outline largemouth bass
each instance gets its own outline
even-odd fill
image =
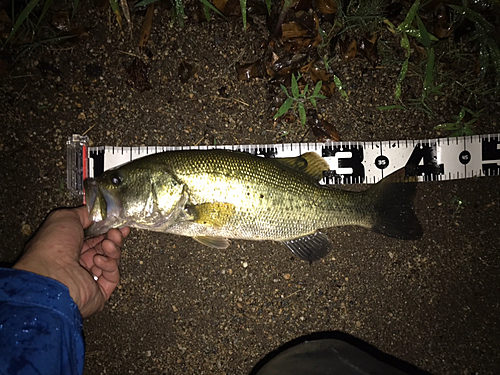
[[[88,237],[103,233],[112,228],[127,226],[191,237],[205,245],[224,250],[230,245],[228,239],[264,240],[280,241],[303,260],[311,261],[324,257],[332,246],[331,240],[318,229],[337,226],[358,225],[391,237],[412,240],[422,236],[422,229],[411,207],[417,184],[403,181],[404,169],[392,174],[364,192],[351,192],[321,185],[318,182],[329,168],[325,160],[315,153],[307,153],[295,158],[262,158],[245,153],[222,150],[205,151],[171,151],[147,156],[106,172],[96,179],[85,179],[85,194],[90,217],[94,222],[87,231]]]

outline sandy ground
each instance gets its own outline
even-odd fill
[[[246,374],[269,352],[298,337],[317,332],[341,332],[368,343],[386,353],[434,374],[500,374],[500,319],[500,266],[499,247],[500,193],[498,176],[456,181],[420,183],[414,207],[425,231],[422,240],[409,242],[390,239],[360,228],[337,228],[326,231],[337,247],[328,257],[312,265],[297,259],[281,243],[236,241],[224,252],[204,247],[190,238],[133,230],[123,249],[122,282],[102,313],[84,321],[87,349],[85,374]],[[297,125],[286,135],[272,123],[271,99],[265,79],[244,83],[236,80],[235,63],[255,60],[264,31],[256,26],[244,34],[238,22],[189,25],[182,33],[159,18],[153,29],[150,68],[151,90],[141,93],[127,86],[124,65],[129,65],[137,42],[119,34],[107,22],[107,13],[88,12],[89,39],[68,48],[40,48],[17,62],[10,76],[0,82],[0,182],[0,260],[8,265],[21,253],[24,244],[49,211],[57,207],[80,204],[66,191],[66,138],[94,127],[88,134],[95,145],[167,145],[275,143],[299,141],[306,130]],[[351,95],[348,104],[337,95],[321,103],[322,114],[333,122],[344,140],[418,139],[443,136],[432,129],[457,111],[453,97],[439,98],[437,117],[431,120],[418,110],[379,112],[374,106],[390,104],[398,68],[374,69],[365,61],[357,60],[346,65],[339,61],[337,68]],[[498,105],[491,103],[488,117],[477,131],[484,133],[498,132]],[[177,67],[183,58],[196,66],[197,75],[182,85],[177,76]],[[410,75],[405,92],[414,91]],[[228,94],[226,98],[219,96],[221,87]]]

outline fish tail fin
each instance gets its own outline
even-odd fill
[[[371,198],[375,213],[373,220],[372,230],[376,232],[390,237],[408,240],[415,240],[420,238],[423,234],[423,230],[413,209],[413,202],[416,192],[416,182],[409,182],[405,175],[405,168],[402,168],[382,180],[374,186],[366,191]]]

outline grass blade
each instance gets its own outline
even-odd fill
[[[175,11],[180,27],[183,28],[184,26],[184,21],[185,15],[184,11],[183,0],[175,0]]]
[[[386,106],[381,106],[375,107],[379,110],[392,110],[396,109],[401,110],[405,110],[406,112],[407,108],[406,107],[399,105],[390,105]]]
[[[241,11],[243,23],[244,29],[245,31],[247,28],[247,17],[246,19],[247,13],[247,0],[240,0]]]
[[[313,92],[312,96],[315,97],[316,97],[316,95],[320,92],[322,85],[322,81],[320,81],[322,80],[318,81]]]
[[[424,47],[429,48],[430,46],[431,41],[430,39],[430,35],[427,31],[421,19],[418,14],[416,16],[418,28],[420,33],[420,41]]]
[[[205,17],[208,23],[209,21],[210,23],[211,18],[210,14],[210,10],[208,6],[204,4],[203,5],[203,9]]]
[[[285,100],[285,101],[281,106],[278,111],[274,116],[273,119],[275,119],[285,114],[291,107],[293,103],[294,99],[290,97]]]
[[[224,14],[211,3],[207,0],[200,0],[200,1],[204,6],[206,10],[207,8],[215,12],[219,15],[224,18],[226,18]],[[205,12],[205,15],[207,15],[207,12]],[[207,19],[208,21],[209,19],[209,15]]]
[[[76,11],[79,5],[79,0],[73,0],[73,8],[72,17],[73,19],[76,13]]]
[[[143,0],[135,4],[135,8],[136,7],[148,6],[148,5],[157,1],[159,0]]]
[[[119,7],[118,2],[117,0],[110,0],[110,4],[112,9],[116,16],[117,21],[119,25],[120,29],[122,29],[122,20],[120,11]]]
[[[395,99],[398,100],[401,96],[402,86],[402,82],[404,79],[408,70],[409,61],[407,58],[403,64],[399,75],[397,80],[395,94]]]
[[[493,66],[496,72],[497,81],[498,80],[500,80],[500,51],[498,46],[496,42],[491,38],[486,39],[486,43],[488,47],[490,59]]]
[[[28,4],[23,10],[20,14],[15,23],[10,33],[5,42],[6,44],[10,41],[17,31],[22,24],[33,10],[39,2],[39,0],[31,0]]]
[[[428,56],[425,73],[425,77],[423,87],[422,98],[424,99],[426,98],[428,93],[432,91],[433,81],[434,67],[435,57],[434,48],[430,48],[428,51]]]
[[[129,26],[130,33],[132,29],[132,27],[130,13],[127,0],[120,0],[121,8],[122,8],[122,12]]]
[[[420,3],[420,0],[416,0],[411,7],[408,12],[406,16],[404,21],[398,26],[397,31],[400,32],[404,32],[409,28],[418,12],[419,7]]]
[[[297,80],[294,74],[292,74],[291,85],[292,95],[294,98],[298,98],[299,96],[299,90]]]
[[[287,88],[282,84],[280,84],[280,86],[283,91],[286,95],[288,97],[290,97],[288,93]]]
[[[344,99],[348,100],[348,96],[346,91],[344,90],[343,85],[340,79],[335,75],[333,76],[334,82],[339,91],[341,95]]]
[[[51,6],[53,2],[53,0],[47,0],[45,3],[40,16],[37,23],[36,28],[38,28],[42,19],[43,19],[45,15]],[[74,15],[76,7],[74,7],[73,11],[73,15]],[[75,2],[77,2],[76,0]]]
[[[271,9],[272,3],[271,1],[273,0],[265,0],[266,5],[269,16],[271,13]]]
[[[154,5],[152,2],[148,7],[146,14],[144,19],[139,42],[139,49],[142,51],[149,39],[152,26],[152,23],[154,15]]]
[[[306,123],[306,113],[305,108],[303,103],[299,102],[298,104],[298,108],[300,120],[302,125],[305,125]]]

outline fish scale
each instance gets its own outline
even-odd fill
[[[287,240],[315,232],[319,228],[343,225],[359,225],[368,226],[369,208],[363,206],[364,196],[358,193],[346,193],[336,189],[326,188],[312,182],[304,175],[279,163],[276,159],[259,159],[259,163],[249,154],[228,152],[223,150],[201,152],[192,151],[163,153],[159,159],[160,163],[168,166],[170,172],[188,186],[190,198],[194,204],[220,202],[234,204],[236,209],[234,214],[223,227],[209,227],[191,222],[181,223],[172,227],[168,232],[191,236],[201,235],[227,237],[236,236],[241,239],[260,240],[268,239],[277,240]],[[360,215],[352,215],[352,212],[360,212]],[[347,210],[345,206],[350,206],[353,210]]]

